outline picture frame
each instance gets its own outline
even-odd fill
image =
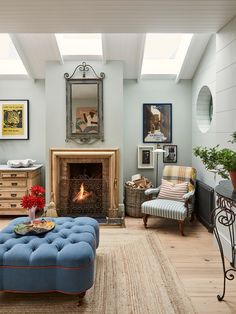
[[[163,145],[163,149],[166,151],[163,155],[163,163],[177,163],[177,145]]]
[[[13,99],[11,100],[0,100],[0,139],[5,140],[29,140],[29,100],[25,99]]]
[[[154,146],[138,146],[138,168],[141,169],[153,169],[154,167],[154,155],[153,157]]]
[[[144,103],[143,106],[143,143],[172,143],[172,103]]]

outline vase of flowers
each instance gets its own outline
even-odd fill
[[[38,185],[34,185],[36,186],[31,187],[29,196],[28,194],[22,197],[21,204],[22,207],[28,209],[28,212],[30,220],[33,221],[35,218],[35,214],[38,208],[39,209],[43,209],[45,205],[45,199],[44,197],[45,193],[45,189],[42,187]]]

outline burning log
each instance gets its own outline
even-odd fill
[[[89,192],[85,190],[83,182],[80,187],[80,189],[78,193],[77,192],[74,198],[73,197],[73,202],[81,202],[85,200],[90,196],[92,195],[92,192]]]

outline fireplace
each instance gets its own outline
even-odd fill
[[[51,198],[55,203],[60,216],[68,216],[72,217],[83,216],[88,216],[98,218],[114,217],[117,213],[118,203],[118,149],[97,150],[57,149],[51,149]]]

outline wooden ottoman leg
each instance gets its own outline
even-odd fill
[[[86,293],[86,290],[85,292],[79,293],[78,296],[78,306],[80,306]]]
[[[151,215],[147,214],[144,214],[143,219],[144,225],[146,229],[147,227],[147,223],[148,217]]]

